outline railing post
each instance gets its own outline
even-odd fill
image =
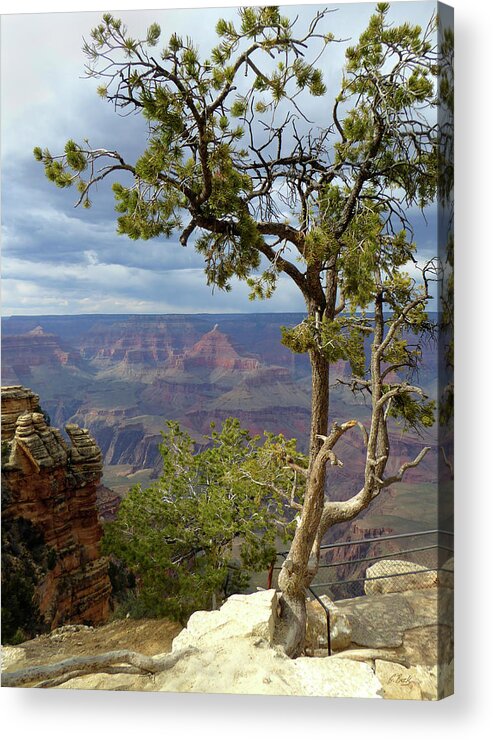
[[[442,544],[434,544],[420,547],[417,546],[385,554],[381,554],[354,559],[337,561],[328,563],[319,568],[334,568],[339,565],[356,565],[369,562],[377,562],[387,558],[395,559],[399,556],[431,550],[444,550],[453,553],[453,548]],[[337,542],[321,546],[320,550],[327,550],[342,547],[348,547],[356,545],[367,545],[377,542],[389,541],[435,534],[441,534],[453,537],[453,532],[440,529],[433,529],[399,534],[365,538],[346,542]],[[343,585],[363,583],[367,580],[378,580],[393,577],[403,578],[406,576],[421,575],[425,573],[434,572],[440,568],[424,568],[418,571],[408,571],[404,573],[395,573],[378,576],[368,577],[351,578],[339,581],[330,581],[326,583],[320,583],[314,584],[319,588],[329,587],[331,590]],[[311,587],[306,588],[320,604],[326,613],[328,650],[328,655],[332,655],[330,628],[330,613],[328,608],[321,600]],[[273,571],[280,568],[274,562],[269,566],[268,577],[268,588],[272,588]],[[286,557],[288,552],[277,553],[278,557]],[[342,596],[331,594],[332,598],[336,600]],[[346,598],[354,597],[352,593]]]
[[[330,623],[330,611],[328,607],[327,606],[326,611],[327,631],[328,651],[328,655],[330,658],[331,654],[331,644]]]
[[[310,586],[307,588],[324,610],[326,615],[327,631],[328,652],[328,656],[331,657],[331,646],[330,623],[330,611],[326,604],[325,604],[313,590]]]

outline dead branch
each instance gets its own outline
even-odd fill
[[[308,474],[308,470],[294,462],[292,458],[287,458],[286,463],[288,467],[295,471],[295,473],[300,473],[303,477],[307,478]]]
[[[327,459],[332,466],[343,467],[343,463],[342,462],[333,451],[333,450],[329,448],[324,452]],[[327,436],[318,434],[317,438],[321,439],[325,444],[329,438]]]
[[[381,396],[375,405],[375,409],[378,410],[382,408],[386,403],[390,399],[397,395],[404,393],[416,394],[424,398],[428,398],[420,387],[409,385],[405,381],[394,386],[388,391]]]
[[[155,674],[172,668],[180,659],[189,655],[196,651],[196,648],[188,648],[165,655],[161,658],[156,658],[131,651],[124,650],[114,651],[93,656],[70,658],[55,664],[47,665],[33,666],[13,672],[3,672],[2,677],[2,687],[19,687],[28,684],[35,684],[39,687],[47,687],[46,682],[55,685],[52,681],[59,678],[58,683],[63,683],[75,674],[79,676],[95,673],[134,673],[128,666],[143,674]]]
[[[418,465],[427,453],[432,447],[424,447],[420,452],[413,461],[406,462],[401,466],[396,474],[385,479],[381,483],[381,488],[387,487],[392,484],[401,481],[405,471]]]
[[[86,670],[82,669],[77,671],[73,671],[54,678],[43,681],[34,685],[33,688],[53,688],[65,683],[72,679],[87,675],[88,675]],[[109,666],[104,670],[104,674],[115,675],[119,674],[132,675],[138,675],[142,676],[143,672],[139,669],[131,666],[117,666],[113,667]]]

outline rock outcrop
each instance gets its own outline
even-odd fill
[[[31,375],[34,369],[42,366],[46,369],[54,369],[63,366],[78,367],[81,363],[80,353],[74,348],[66,344],[54,334],[45,332],[40,325],[25,334],[6,336],[2,337],[2,383],[25,382]]]
[[[6,650],[3,680],[5,686],[31,685],[47,679],[54,682],[37,685],[57,685],[62,688],[250,694],[274,694],[333,697],[364,697],[396,699],[435,700],[453,693],[453,655],[451,623],[446,607],[453,597],[450,589],[444,589],[440,601],[436,590],[426,589],[420,591],[359,597],[330,605],[331,612],[339,612],[352,627],[352,644],[331,656],[288,658],[276,643],[278,594],[274,590],[262,591],[249,595],[233,595],[218,611],[193,613],[184,631],[172,633],[173,625],[167,625],[163,635],[161,622],[124,620],[93,630],[71,627]],[[95,660],[94,644],[110,651]],[[109,629],[117,632],[108,639]]]
[[[38,608],[45,626],[53,628],[71,621],[94,624],[103,623],[109,615],[111,590],[107,558],[101,557],[100,544],[102,532],[99,522],[96,501],[96,490],[102,476],[102,454],[87,430],[68,424],[66,431],[71,444],[67,444],[60,431],[50,426],[40,409],[38,396],[28,389],[18,386],[2,387],[2,517],[5,528],[16,526],[18,533],[29,529],[30,539],[44,555],[27,564],[33,590],[33,608]],[[33,547],[13,540],[4,558],[2,582],[26,572],[26,559],[30,553],[34,557]],[[1,607],[10,608],[8,602]]]
[[[308,696],[381,698],[382,686],[371,667],[364,663],[338,658],[299,658],[292,661],[274,642],[274,628],[277,617],[277,595],[274,589],[249,595],[234,595],[227,600],[220,610],[212,612],[197,612],[192,615],[186,628],[174,639],[170,658],[176,654],[177,660],[172,667],[149,678],[118,674],[111,676],[99,674],[69,680],[62,684],[64,688],[111,688],[155,691]],[[154,658],[159,660],[166,656],[159,655]]]
[[[430,588],[435,588],[438,584],[438,574],[436,570],[431,570],[416,563],[400,560],[382,560],[369,567],[366,571],[366,577],[364,588],[366,594],[391,593]]]
[[[384,688],[383,697],[393,699],[415,699],[436,700],[450,695],[454,692],[453,629],[453,590],[446,587],[440,587],[381,594],[374,594],[336,602],[337,606],[345,613],[350,622],[352,630],[352,649],[341,652],[342,656],[358,658],[372,658],[376,674]],[[383,649],[387,655],[385,664],[381,661]]]
[[[40,412],[39,396],[34,393],[30,390],[17,385],[2,387],[1,394],[2,407],[1,408],[1,442],[10,441],[14,438],[17,420],[22,413],[35,412]]]
[[[329,613],[330,634],[331,642],[331,651],[339,651],[350,646],[352,633],[350,623],[345,613],[326,595],[319,597],[326,609],[317,600],[307,601],[307,623],[305,643],[305,651],[313,655],[319,650],[328,650],[327,619],[327,609]]]

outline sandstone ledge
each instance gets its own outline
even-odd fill
[[[380,639],[389,643],[386,648],[364,647],[354,644],[331,657],[302,657],[291,661],[274,642],[273,622],[277,614],[277,594],[273,590],[231,597],[217,612],[196,612],[190,619],[187,628],[174,638],[170,653],[155,654],[153,659],[159,663],[166,662],[168,667],[159,669],[151,676],[146,674],[130,675],[115,667],[111,675],[95,672],[64,681],[59,688],[238,694],[376,698],[418,700],[435,700],[453,693],[453,662],[447,625],[431,590],[360,597],[334,605],[345,613],[353,629],[353,639],[373,642],[370,627],[380,624]],[[403,598],[413,605],[414,616],[404,625],[399,623]],[[26,663],[20,655],[7,655],[7,664]],[[449,640],[448,651],[439,648],[439,638]],[[62,638],[70,641],[72,628],[65,628]],[[367,616],[366,627],[357,625],[363,614]],[[14,650],[29,651],[30,643]],[[53,635],[52,642],[58,644],[59,631]],[[382,618],[390,623],[385,626],[385,639]],[[130,649],[139,649],[139,645],[133,642]],[[121,648],[126,643],[120,639],[117,644]],[[71,654],[65,642],[65,655]]]
[[[171,668],[150,678],[128,676],[121,674],[110,676],[99,674],[72,679],[63,684],[63,688],[95,688],[106,689],[204,693],[338,697],[381,698],[382,686],[371,667],[365,663],[337,658],[299,658],[291,661],[273,641],[278,596],[274,589],[247,595],[234,595],[227,600],[220,610],[212,612],[197,612],[192,615],[186,628],[173,641],[172,654],[187,648],[195,648],[194,652],[182,658]]]

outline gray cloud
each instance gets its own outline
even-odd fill
[[[101,18],[97,12],[3,16],[2,21],[2,227],[4,287],[4,313],[44,313],[184,311],[272,311],[303,310],[302,302],[290,282],[283,279],[275,296],[267,303],[249,303],[247,287],[236,282],[230,294],[212,293],[206,285],[200,258],[191,247],[183,249],[175,238],[136,243],[115,234],[114,202],[109,183],[103,183],[93,200],[92,210],[73,209],[76,193],[72,190],[58,190],[45,180],[42,165],[33,161],[32,148],[38,145],[59,153],[68,138],[89,139],[92,145],[117,148],[132,161],[145,146],[145,123],[137,116],[120,117],[94,93],[98,81],[83,79],[82,39]],[[161,23],[163,42],[172,31],[195,37],[203,54],[207,54],[215,41],[214,27],[218,17],[234,17],[235,9],[123,11],[120,15],[135,36],[141,36],[153,20]],[[373,4],[342,6],[325,20],[326,28],[340,38],[357,37],[373,9]],[[345,44],[334,44],[327,52],[323,64],[329,90],[333,92],[339,84]],[[413,215],[421,255],[433,254],[435,234],[432,213],[428,227]],[[327,101],[310,99],[304,112],[311,120],[322,123],[327,113]],[[434,3],[417,1],[412,7],[416,18],[424,22],[431,15]],[[316,6],[284,7],[293,18],[298,13],[301,22],[310,20]],[[410,5],[397,4],[391,9],[397,21],[405,19]]]

